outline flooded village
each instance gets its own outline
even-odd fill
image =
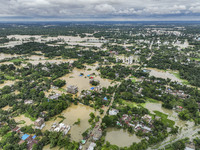
[[[200,94],[198,87],[192,79],[187,77],[188,73],[184,75],[185,67],[191,63],[185,58],[184,51],[188,51],[192,47],[186,39],[185,42],[178,42],[177,38],[181,38],[184,31],[180,31],[176,28],[171,29],[146,27],[144,34],[136,30],[134,34],[128,31],[120,34],[125,34],[129,39],[110,37],[103,34],[99,36],[100,32],[107,33],[95,25],[92,33],[80,33],[75,35],[69,30],[66,35],[46,35],[10,34],[5,37],[8,40],[0,45],[0,104],[1,108],[0,113],[0,128],[1,148],[12,147],[8,142],[9,138],[16,137],[14,144],[20,149],[37,150],[43,149],[48,150],[66,149],[87,150],[114,149],[131,149],[139,150],[138,146],[144,149],[167,149],[174,143],[186,139],[185,144],[187,148],[195,145],[195,140],[198,140],[200,130],[199,126]],[[175,39],[160,40],[158,36],[167,34],[177,36]],[[113,26],[112,32],[119,35],[118,30],[123,31],[124,29],[117,26]],[[178,69],[176,65],[183,65],[182,69]],[[167,50],[162,52],[158,51],[164,47]],[[198,64],[197,59],[191,65]],[[152,34],[156,34],[158,38],[152,37]],[[176,58],[171,54],[176,53]],[[159,63],[158,58],[163,58]],[[169,58],[163,59],[169,54]],[[144,41],[143,36],[148,38]],[[169,51],[173,48],[173,52]]]

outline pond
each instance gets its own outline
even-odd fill
[[[107,130],[107,134],[106,135],[105,140],[109,142],[113,145],[116,145],[120,147],[130,146],[133,142],[139,143],[142,140],[134,134],[130,134],[128,131],[121,129],[112,128],[108,128]]]

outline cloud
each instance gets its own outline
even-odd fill
[[[4,1],[6,0],[0,0],[1,8],[0,17],[12,16],[19,17],[42,18],[75,18],[86,19],[105,18],[126,18],[124,19],[137,17],[144,18],[156,18],[164,16],[168,16],[172,18],[178,15],[183,17],[188,18],[194,15],[199,18],[200,20],[200,4],[199,0],[189,0],[191,1],[185,0],[10,0]]]
[[[99,11],[97,12],[106,13],[111,13],[115,11],[115,8],[113,6],[106,4],[99,4],[101,5],[96,5],[95,8],[95,10]]]

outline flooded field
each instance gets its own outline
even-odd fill
[[[60,148],[58,147],[50,148],[50,144],[45,146],[44,145],[43,150],[57,150]],[[59,149],[62,150],[64,149],[64,148]]]
[[[151,113],[155,113],[152,111],[158,111],[168,115],[168,119],[175,121],[175,125],[177,125],[179,127],[186,127],[186,124],[193,124],[192,122],[188,121],[182,121],[180,118],[179,120],[178,113],[173,110],[167,109],[163,107],[162,106],[162,102],[158,102],[160,103],[146,103],[145,106]]]
[[[76,59],[43,59],[39,60],[34,60],[26,61],[34,65],[36,65],[40,63],[44,64],[48,62],[49,63],[56,63],[57,64],[66,63],[70,62],[68,63],[74,63],[72,62],[76,61]]]
[[[133,142],[136,142],[137,143],[141,141],[141,139],[134,134],[133,135],[122,129],[110,128],[107,129],[107,133],[105,139],[105,140],[109,142],[113,145],[116,145],[120,147],[130,146]]]
[[[60,115],[64,116],[67,119],[64,119],[63,123],[71,126],[71,129],[69,133],[71,134],[71,139],[78,142],[78,141],[82,140],[82,133],[87,130],[90,126],[90,123],[89,125],[88,121],[90,117],[89,115],[91,112],[95,112],[93,108],[80,104],[76,105],[72,104],[70,107],[63,111]],[[43,130],[49,130],[54,122],[58,123],[63,119],[59,118],[55,119],[57,120],[52,119],[52,120],[45,123],[46,125]],[[79,117],[80,119],[80,125],[73,125],[78,119]]]
[[[21,56],[21,55],[14,54],[12,55],[10,54],[0,53],[0,60],[2,60],[6,58],[9,58]]]
[[[60,78],[60,79],[65,80],[67,84],[66,85],[64,88],[66,89],[68,85],[74,85],[78,87],[79,93],[83,90],[90,90],[91,87],[94,87],[89,83],[90,79],[88,76],[88,74],[89,76],[90,74],[92,78],[93,76],[95,80],[96,79],[100,81],[100,86],[103,87],[107,87],[111,85],[111,80],[106,79],[102,79],[99,75],[100,74],[96,69],[95,71],[96,67],[97,66],[86,66],[88,67],[84,70],[85,69],[79,69],[75,68],[70,74],[65,75],[65,76]],[[82,76],[80,76],[81,73],[85,74]],[[95,75],[92,75],[91,74],[95,73]],[[92,70],[87,70],[90,68]]]
[[[152,68],[145,68],[149,70],[150,70],[150,76],[154,76],[158,78],[160,78],[167,79],[168,78],[172,80],[170,81],[174,81],[181,82],[181,80],[179,79],[174,75],[167,71],[163,71],[158,69]]]
[[[63,44],[75,45],[88,46],[95,46],[99,47],[104,43],[96,42],[88,42],[88,40],[94,41],[99,39],[92,37],[86,37],[82,38],[79,36],[64,36],[50,37],[46,37],[39,35],[10,35],[6,37],[10,39],[14,39],[17,41],[11,41],[2,46],[3,47],[12,47],[16,45],[19,45],[26,42],[31,42],[31,41],[43,43],[53,41],[59,40],[57,41],[60,41],[55,44],[50,44],[50,46],[58,45]]]
[[[2,110],[7,111],[10,109],[11,109],[13,108],[8,105],[4,107],[3,106]]]
[[[26,125],[28,126],[35,123],[29,118],[24,116],[25,115],[21,115],[17,117],[14,117],[14,119],[17,123],[25,121],[25,123],[24,124],[20,124],[17,126],[22,127]]]
[[[0,89],[4,87],[5,86],[10,86],[14,84],[15,82],[16,81],[7,80],[6,81],[5,80],[3,84],[0,84]]]

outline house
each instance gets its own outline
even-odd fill
[[[33,100],[26,100],[25,99],[24,104],[29,105],[29,104],[33,104]]]
[[[127,124],[129,124],[130,120],[131,122],[132,117],[126,114],[123,114],[122,118],[120,119],[123,121]]]
[[[185,149],[186,150],[195,150],[195,146],[194,143],[190,142],[191,143],[187,143]]]
[[[107,97],[105,97],[104,96],[103,101],[108,101]]]
[[[109,115],[113,116],[111,115],[117,115],[119,112],[119,110],[115,109],[110,109],[109,111]]]
[[[151,122],[152,118],[150,115],[145,114],[142,118],[144,120],[148,122],[148,123]]]
[[[62,95],[58,93],[55,94],[48,97],[48,98],[54,100],[56,100]]]
[[[21,128],[17,126],[13,129],[11,130],[14,132],[20,133],[22,131],[20,130]]]
[[[148,127],[141,124],[137,124],[135,128],[135,130],[138,130],[136,131],[141,130],[143,130],[141,131],[148,133],[146,132],[151,132],[152,131],[151,128]]]
[[[87,150],[94,150],[95,146],[96,148],[96,143],[92,142],[89,146]]]
[[[96,86],[95,88],[94,86],[94,91],[99,92],[101,91],[101,86]]]
[[[54,123],[51,128],[51,131],[59,132],[63,132],[64,135],[66,135],[69,131],[71,128],[69,125],[64,125],[66,124],[60,123],[61,124]]]
[[[40,116],[34,123],[36,129],[40,129],[41,130],[45,125],[44,118],[40,118]]]
[[[67,88],[67,92],[69,93],[76,94],[78,91],[78,87],[73,85],[69,85]]]
[[[38,139],[37,141],[34,136],[34,139],[33,137],[29,135],[25,140],[22,140],[27,142],[27,148],[28,150],[32,150],[33,145],[38,143]],[[21,142],[21,141],[20,140],[20,142]],[[22,141],[22,143],[23,143],[23,142]]]

